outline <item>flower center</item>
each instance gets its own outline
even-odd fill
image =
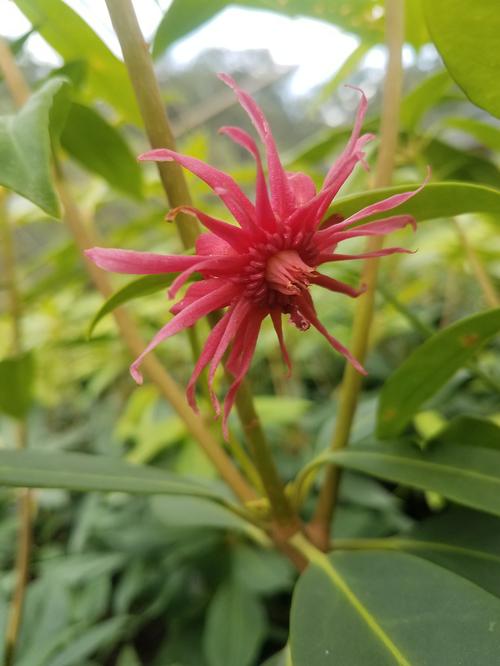
[[[269,286],[273,289],[285,295],[298,295],[303,289],[308,287],[310,283],[308,277],[315,270],[306,264],[295,250],[283,250],[269,257],[266,265],[265,272],[265,278]]]

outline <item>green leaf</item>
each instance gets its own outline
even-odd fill
[[[491,449],[442,443],[430,444],[423,452],[416,447],[403,442],[385,442],[379,444],[354,446],[341,451],[325,454],[316,463],[329,461],[344,467],[391,481],[420,489],[433,491],[457,503],[500,516],[500,452]]]
[[[154,513],[160,522],[169,528],[210,528],[227,530],[248,531],[249,523],[223,506],[217,504],[210,500],[198,497],[178,496],[162,497],[158,496],[151,499],[151,505]]]
[[[500,69],[500,51],[498,47],[498,35],[500,31],[500,17],[497,0],[484,0],[472,4],[466,0],[424,0],[423,4],[427,23],[431,36],[450,73],[472,102],[496,116],[500,118],[500,91],[497,82]]]
[[[445,127],[449,127],[460,130],[476,138],[480,143],[494,151],[500,151],[500,128],[489,123],[484,122],[478,119],[462,117],[446,117],[442,122]]]
[[[176,274],[168,273],[169,274],[149,275],[135,279],[116,292],[104,302],[94,317],[89,327],[87,335],[91,336],[96,326],[102,318],[120,306],[131,300],[144,296],[152,294],[171,285]]]
[[[297,584],[292,603],[290,641],[293,666],[324,666],[366,664],[373,666],[398,666],[460,664],[492,664],[500,661],[500,600],[459,576],[422,559],[403,553],[362,552],[356,553],[337,553],[329,557],[317,555]]]
[[[204,649],[209,666],[250,666],[254,663],[265,634],[266,628],[263,609],[254,595],[238,585],[227,583],[219,587],[208,608],[206,622],[203,639]]]
[[[458,507],[454,507],[442,514],[430,518],[417,525],[414,529],[400,537],[376,541],[381,545],[411,553],[425,558],[470,580],[487,591],[500,597],[500,522],[497,517]]]
[[[293,666],[288,648],[287,647],[277,653],[265,661],[261,666]]]
[[[3,412],[15,418],[21,419],[26,416],[30,408],[32,401],[32,391],[35,372],[34,358],[31,353],[26,353],[15,357],[11,357],[0,361],[0,412]]]
[[[173,474],[150,467],[131,465],[119,460],[102,456],[72,453],[43,453],[36,451],[20,451],[0,450],[0,485],[19,487],[52,488],[60,488],[75,491],[112,491],[136,494],[178,494],[212,498],[216,501],[223,501],[220,495],[201,483],[179,478]]]
[[[380,396],[377,426],[377,436],[384,438],[392,437],[401,433],[422,404],[439,390],[477,351],[485,342],[500,330],[500,308],[467,317],[434,334],[415,350],[391,376],[383,387]]]
[[[440,71],[433,75],[427,77],[406,95],[401,105],[401,125],[407,129],[414,130],[420,122],[427,111],[438,103],[444,94],[450,87],[452,82],[447,71]]]
[[[32,95],[19,112],[14,115],[0,116],[0,185],[12,190],[31,201],[53,217],[59,217],[59,201],[52,185],[51,166],[50,117],[55,96],[66,83],[63,79],[51,79]]]
[[[467,445],[500,450],[500,427],[491,421],[472,416],[462,415],[455,418],[442,430],[435,437],[435,441],[467,446]]]
[[[439,218],[448,218],[467,213],[484,213],[500,215],[500,190],[488,187],[462,182],[443,182],[439,183],[429,183],[420,193],[403,204],[396,209],[397,214],[412,214],[418,222]],[[339,213],[347,217],[367,206],[399,193],[415,189],[414,185],[405,185],[373,190],[338,198],[330,208],[328,214]],[[362,221],[380,218],[388,213],[380,213]]]
[[[125,635],[129,628],[131,623],[131,618],[126,616],[121,617],[115,617],[104,621],[83,632],[72,640],[70,644],[58,652],[54,659],[50,662],[51,666],[76,666],[83,663],[85,659],[92,656],[99,650],[110,646],[117,642],[121,637]]]
[[[61,144],[70,155],[90,171],[99,175],[118,190],[132,197],[141,198],[142,194],[142,184],[141,171],[138,163],[119,131],[112,126],[98,113],[90,107],[77,103],[73,103],[70,108],[64,129],[61,136]]]
[[[285,425],[297,422],[307,411],[312,405],[311,401],[306,399],[286,396],[271,396],[256,396],[255,401],[256,409],[260,418],[264,424],[275,425]]]
[[[232,575],[235,581],[240,585],[259,595],[271,594],[290,589],[294,578],[294,571],[290,562],[280,553],[274,550],[261,549],[238,542],[232,550]]]
[[[88,64],[88,86],[95,95],[111,104],[125,118],[140,124],[140,116],[133,91],[124,65],[110,50],[81,17],[62,0],[16,0],[16,4],[43,37],[66,61],[83,60]]]

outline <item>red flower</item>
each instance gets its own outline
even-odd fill
[[[351,228],[353,224],[373,214],[392,209],[412,197],[418,190],[396,195],[364,209],[344,220],[333,216],[326,225],[321,223],[331,202],[358,162],[363,162],[363,146],[374,137],[368,134],[360,135],[367,104],[363,92],[351,137],[344,151],[329,171],[319,193],[310,177],[303,173],[288,173],[283,169],[271,131],[262,111],[252,98],[227,75],[220,75],[221,79],[233,89],[260,136],[266,151],[269,187],[267,185],[258,149],[252,137],[238,127],[225,127],[220,130],[253,155],[257,167],[255,204],[251,202],[229,175],[196,159],[165,149],[152,150],[141,156],[140,160],[175,161],[205,181],[221,199],[237,222],[238,226],[216,219],[193,207],[182,206],[171,211],[166,218],[172,219],[181,211],[194,215],[208,231],[197,239],[195,256],[174,256],[115,249],[93,248],[86,253],[101,268],[119,273],[138,274],[180,273],[168,291],[172,299],[193,273],[199,272],[203,279],[190,285],[184,297],[170,309],[175,316],[161,329],[131,366],[131,374],[138,383],[143,382],[139,367],[144,356],[165,339],[191,326],[202,317],[220,308],[228,308],[208,337],[187,387],[188,402],[195,409],[195,384],[202,370],[209,364],[209,384],[215,411],[220,414],[220,406],[212,388],[215,373],[228,347],[232,344],[226,366],[234,377],[224,402],[224,429],[238,389],[249,368],[263,319],[270,314],[285,362],[291,365],[282,334],[282,315],[288,315],[290,322],[303,332],[313,325],[359,372],[366,374],[364,369],[345,347],[328,332],[318,319],[309,289],[312,284],[356,298],[363,292],[319,272],[319,267],[326,263],[408,252],[404,248],[392,247],[376,252],[352,255],[336,253],[337,245],[345,239],[361,236],[383,235],[415,222],[411,215],[398,215]]]

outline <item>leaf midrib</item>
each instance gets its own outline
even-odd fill
[[[376,620],[375,618],[356,595],[345,580],[332,564],[328,557],[322,553],[318,553],[313,562],[316,566],[320,567],[328,577],[335,587],[343,593],[348,602],[355,610],[365,622],[369,628],[376,637],[392,655],[399,666],[412,666],[396,645]]]

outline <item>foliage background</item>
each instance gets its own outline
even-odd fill
[[[99,664],[170,666],[253,666],[275,654],[287,642],[290,599],[296,575],[285,558],[256,544],[250,528],[192,498],[131,496],[121,493],[81,494],[49,489],[36,491],[36,515],[32,573],[16,663],[25,666],[87,666]],[[15,416],[27,411],[29,449],[55,452],[79,451],[150,465],[218,484],[216,473],[153,385],[135,386],[128,373],[129,358],[109,316],[102,318],[89,339],[88,326],[103,301],[90,284],[74,242],[61,222],[15,194],[8,200],[8,215],[13,222],[26,351],[19,394],[10,367],[0,363],[0,442],[7,449],[14,441]],[[378,44],[383,38],[383,6],[373,0],[350,2],[245,2],[249,12],[264,9],[328,22],[356,38],[358,47],[331,79],[299,96],[293,93],[293,70],[276,65],[267,51],[210,51],[179,67],[170,47],[225,7],[225,1],[193,2],[175,1],[157,31],[152,46],[160,82],[181,150],[229,170],[251,191],[254,165],[216,133],[218,126],[247,123],[241,110],[221,87],[214,73],[226,70],[255,93],[269,118],[288,168],[305,170],[319,182],[348,135],[357,95],[339,84],[347,82],[363,88],[371,99],[368,127],[378,128],[383,69]],[[65,61],[59,69],[34,61],[23,43],[11,44],[26,75],[35,88],[61,73],[70,79],[67,121],[60,137],[71,187],[90,229],[95,228],[110,246],[166,252],[181,251],[174,227],[164,222],[165,205],[155,169],[136,165],[134,156],[147,148],[124,68],[91,30],[64,3],[21,0],[15,3]],[[429,333],[491,306],[477,276],[477,262],[497,289],[500,276],[498,210],[494,216],[473,213],[421,223],[416,235],[401,231],[397,243],[418,250],[417,254],[384,259],[365,388],[352,437],[353,446],[374,434],[378,395],[384,382]],[[467,99],[432,48],[419,1],[407,1],[404,97],[395,183],[421,182],[428,164],[435,180],[499,186],[500,127],[497,120]],[[376,539],[396,535],[401,540],[430,542],[432,533],[464,550],[472,541],[476,549],[493,554],[487,569],[471,557],[420,547],[420,555],[457,572],[492,593],[499,595],[498,518],[451,505],[441,494],[348,472],[343,476],[335,539]],[[287,381],[271,329],[261,337],[251,373],[258,408],[285,480],[292,480],[302,466],[328,445],[335,422],[336,394],[344,363],[317,336],[290,329],[286,333],[294,361],[293,379]],[[406,437],[423,445],[436,437],[468,446],[499,446],[500,416],[497,387],[500,383],[498,340],[479,351],[474,362],[490,381],[464,366],[412,416]],[[12,585],[16,535],[15,491],[5,488],[0,493],[0,628],[5,624]],[[348,344],[353,304],[344,298],[317,293],[321,318],[342,341]],[[166,318],[169,304],[161,291],[133,301],[131,308],[148,338]],[[187,338],[178,335],[159,351],[161,360],[182,384],[188,379],[192,362]],[[195,178],[187,178],[198,207],[221,214],[213,197]],[[8,356],[11,324],[4,289],[0,322],[0,349]],[[359,170],[341,194],[364,192],[372,177]],[[356,283],[356,268],[345,263],[335,275]],[[1,112],[12,113],[14,108],[2,83]],[[112,276],[117,289],[129,280]]]

